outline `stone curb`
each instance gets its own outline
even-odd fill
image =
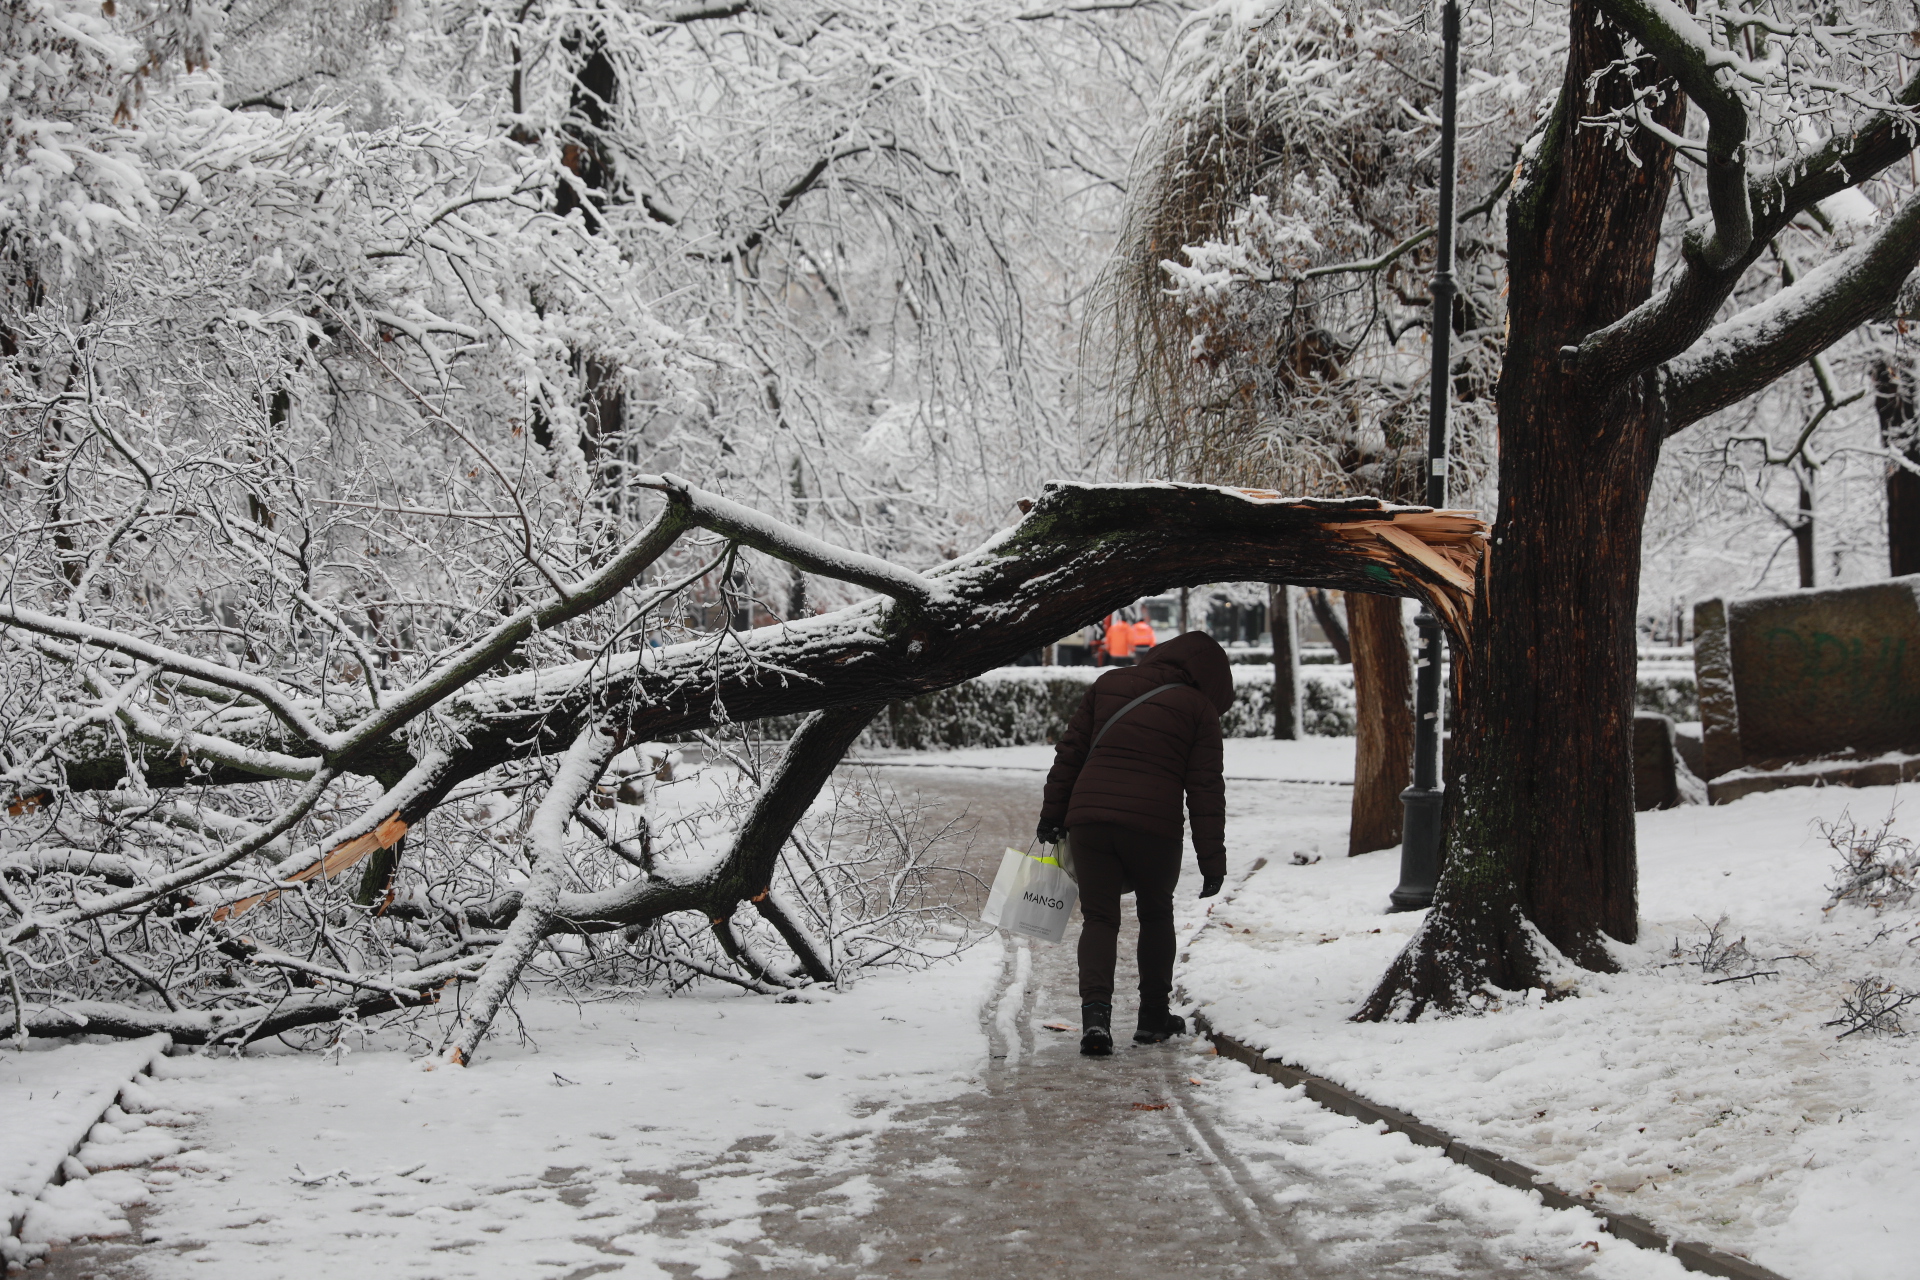
[[[76,1158],[94,1127],[111,1107],[120,1103],[128,1085],[137,1083],[144,1076],[151,1076],[158,1059],[173,1054],[173,1042],[167,1033],[157,1033],[145,1038],[150,1049],[139,1067],[125,1080],[111,1086],[110,1093],[104,1090],[96,1100],[98,1105],[90,1108],[91,1116],[57,1161],[50,1162],[32,1195],[27,1195],[23,1189],[19,1194],[18,1207],[5,1225],[4,1239],[18,1243],[28,1209],[41,1190],[62,1184],[74,1175],[70,1170],[78,1167]],[[0,1274],[12,1275],[20,1264],[0,1257]]]
[[[1391,1132],[1403,1133],[1417,1144],[1439,1149],[1450,1159],[1503,1184],[1525,1191],[1537,1191],[1548,1208],[1583,1208],[1602,1220],[1610,1234],[1643,1248],[1673,1254],[1685,1269],[1727,1280],[1785,1280],[1775,1272],[1702,1242],[1677,1240],[1644,1218],[1605,1207],[1591,1198],[1563,1192],[1530,1167],[1469,1144],[1400,1110],[1378,1104],[1338,1084],[1266,1056],[1232,1037],[1213,1030],[1196,1015],[1197,1028],[1210,1039],[1220,1057],[1235,1061],[1287,1087],[1302,1086],[1308,1098],[1329,1110],[1368,1123],[1381,1123]]]

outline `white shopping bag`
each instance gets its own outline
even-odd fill
[[[981,917],[983,922],[1021,936],[1047,942],[1060,942],[1064,937],[1077,897],[1077,887],[1055,857],[1030,855],[1019,850],[1007,848]]]

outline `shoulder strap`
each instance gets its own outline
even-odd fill
[[[1093,740],[1088,750],[1089,757],[1110,729],[1133,709],[1150,700],[1166,690],[1182,686],[1180,682],[1170,682],[1161,685],[1133,699],[1107,720]]]

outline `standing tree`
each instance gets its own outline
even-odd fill
[[[1478,988],[1541,985],[1562,957],[1598,970],[1613,966],[1605,941],[1637,936],[1631,742],[1642,521],[1663,441],[1742,402],[1875,320],[1904,315],[1920,295],[1907,281],[1920,255],[1920,205],[1904,165],[1920,134],[1920,89],[1906,59],[1912,16],[1901,5],[1855,0],[1812,10],[1780,0],[1684,7],[1661,0],[1569,0],[1557,31],[1539,7],[1498,3],[1468,8],[1462,113],[1460,293],[1450,318],[1459,355],[1452,371],[1458,493],[1497,468],[1498,513],[1468,641],[1453,650],[1462,718],[1451,738],[1445,867],[1433,911],[1362,1010],[1374,1019],[1460,1005]],[[1414,451],[1432,204],[1433,36],[1416,4],[1333,13],[1274,2],[1213,12],[1187,30],[1168,89],[1145,214],[1128,240],[1122,328],[1145,373],[1121,423],[1157,465],[1253,466],[1279,459],[1320,463],[1303,485],[1336,482],[1388,494]],[[1835,219],[1836,201],[1865,216]]]
[[[1353,662],[1356,730],[1355,783],[1350,812],[1348,856],[1399,846],[1405,809],[1400,794],[1413,780],[1414,717],[1412,669],[1400,598],[1370,593],[1349,593],[1346,597]]]
[[[1776,2],[1691,12],[1662,0],[1572,0],[1559,97],[1528,144],[1507,215],[1510,337],[1498,389],[1500,501],[1465,669],[1443,876],[1432,913],[1368,1001],[1362,1015],[1376,1018],[1458,1005],[1479,988],[1543,985],[1555,952],[1593,970],[1614,967],[1604,941],[1637,936],[1631,741],[1641,528],[1654,467],[1666,438],[1758,392],[1874,318],[1905,307],[1920,248],[1920,199],[1894,163],[1914,151],[1920,83],[1906,72],[1907,22],[1894,23],[1897,7],[1863,2],[1813,10]],[[1849,248],[1819,255],[1825,231],[1808,212],[1847,189],[1859,189],[1882,211],[1873,229]],[[1785,242],[1822,259],[1749,306],[1726,307],[1772,246]]]
[[[1272,638],[1273,681],[1273,738],[1280,740],[1297,740],[1303,736],[1298,640],[1292,587],[1277,585],[1270,589],[1268,611],[1269,632]]]

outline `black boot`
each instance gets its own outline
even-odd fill
[[[1186,1034],[1187,1026],[1184,1019],[1162,1008],[1156,1011],[1142,1010],[1139,1017],[1138,1028],[1133,1038],[1137,1044],[1150,1044],[1162,1042],[1172,1037]]]
[[[1111,1016],[1111,1004],[1103,1002],[1086,1002],[1081,1007],[1083,1031],[1080,1052],[1086,1056],[1106,1056],[1112,1053]]]

